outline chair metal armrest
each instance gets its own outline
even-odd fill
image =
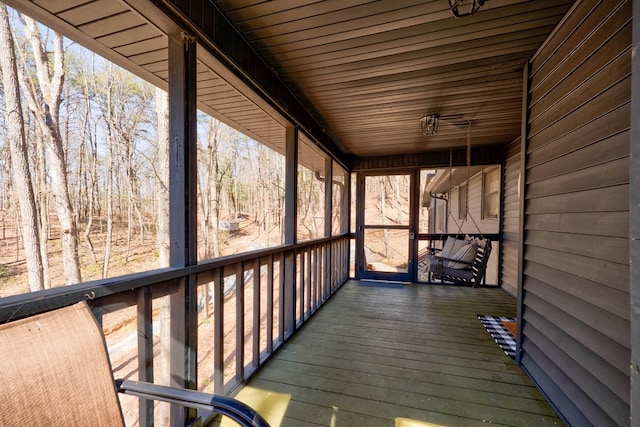
[[[443,249],[442,248],[438,248],[428,247],[428,251],[430,255],[435,256],[439,256],[442,252]]]
[[[244,427],[269,427],[269,424],[253,409],[247,405],[237,400],[230,397],[216,395],[187,389],[176,388],[138,381],[117,379],[116,382],[117,391],[124,394],[132,395],[148,399],[180,404],[188,407],[211,411],[215,412],[228,417]]]

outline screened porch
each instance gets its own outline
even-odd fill
[[[640,91],[631,81],[640,64],[631,54],[639,11],[637,1],[365,0],[346,1],[176,0],[5,0],[15,31],[16,69],[26,71],[17,98],[29,100],[23,108],[25,176],[33,178],[33,227],[47,231],[29,245],[25,213],[19,213],[16,169],[0,167],[3,237],[0,325],[86,300],[104,335],[115,376],[236,397],[272,414],[274,425],[376,426],[469,425],[631,425],[639,418],[640,346],[638,247],[638,119]],[[425,269],[424,255],[444,248],[447,240],[489,239],[492,250],[476,288],[453,283]],[[127,426],[226,424],[206,412],[120,395]],[[481,314],[517,318],[515,360],[504,354],[476,316]],[[56,104],[60,122],[43,79],[53,79],[63,62],[72,66]],[[51,275],[32,285],[33,266],[25,252],[38,247],[31,256],[49,258]],[[87,236],[104,236],[114,220],[122,251],[93,245]],[[52,159],[67,160],[69,184],[56,185]],[[68,274],[65,252],[75,243],[78,275]],[[41,50],[32,54],[25,33],[42,30]],[[58,203],[61,188],[69,188],[66,228]],[[61,62],[54,45],[59,34],[69,57]],[[100,114],[73,127],[71,119],[82,112]],[[139,125],[130,109],[133,102],[146,114]],[[91,52],[94,68],[78,66],[86,51]],[[36,72],[36,61],[50,65],[49,74]],[[9,103],[8,80],[3,80],[3,106]],[[32,17],[38,25],[18,27]],[[138,236],[145,252],[136,253]],[[360,286],[366,279],[379,285]],[[52,147],[66,150],[58,157]]]

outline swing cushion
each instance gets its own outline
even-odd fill
[[[449,267],[455,269],[469,269],[475,258],[477,254],[478,244],[474,242],[472,243],[466,244],[458,249],[458,251],[454,253],[454,255],[450,257],[452,260],[446,262],[445,267]]]
[[[440,256],[443,258],[451,258],[460,259],[454,256],[454,255],[463,248],[469,245],[469,241],[455,238],[456,237],[447,237],[443,248]]]

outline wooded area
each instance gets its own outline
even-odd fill
[[[9,8],[0,4],[0,63],[2,78],[0,141],[0,296],[4,296],[168,266],[168,101],[166,93]],[[198,114],[198,258],[203,259],[281,244],[284,196],[284,156],[203,113]]]

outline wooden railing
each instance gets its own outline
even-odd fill
[[[227,394],[250,378],[283,344],[349,277],[349,236],[339,236],[218,258],[183,268],[168,268],[8,297],[0,298],[0,322],[7,322],[75,303],[87,299],[99,323],[124,309],[135,307],[136,326],[132,333],[137,332],[137,350],[128,357],[136,362],[137,380],[153,382],[154,373],[154,335],[158,334],[158,303],[160,298],[171,295],[172,329],[171,340],[183,335],[182,354],[188,354],[182,362],[186,367],[186,385],[192,388],[214,388],[210,392]],[[140,425],[152,424],[154,407],[144,402],[139,411]],[[200,362],[205,352],[213,356],[212,373]],[[205,328],[213,334],[205,336]],[[182,311],[183,318],[174,316]]]

